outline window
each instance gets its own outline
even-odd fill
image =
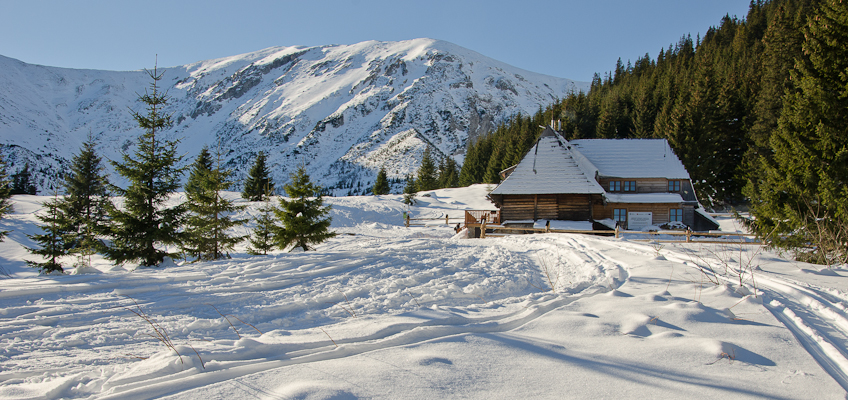
[[[678,221],[682,222],[683,218],[683,210],[681,209],[670,209],[669,212],[669,221]]]
[[[624,181],[624,191],[627,192],[635,192],[636,190],[636,181]]]
[[[627,219],[627,213],[626,209],[614,209],[613,212],[613,220],[617,222],[624,223],[626,223]]]
[[[616,192],[621,191],[621,182],[619,181],[610,181],[609,184],[609,191],[612,192]]]
[[[670,180],[669,182],[668,180],[668,191],[671,192],[680,192],[681,188],[681,182],[679,181],[674,181]]]

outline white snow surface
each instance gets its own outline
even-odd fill
[[[597,168],[600,177],[638,178],[690,179],[688,173],[682,163],[670,147],[666,139],[579,139],[570,141],[570,145],[581,153]]]
[[[302,163],[314,180],[340,195],[363,193],[362,188],[371,186],[380,167],[385,167],[390,178],[402,178],[418,169],[424,149],[429,146],[435,157],[453,157],[461,165],[467,140],[489,132],[516,113],[530,114],[573,91],[588,90],[588,84],[519,69],[448,42],[430,39],[416,39],[396,42],[369,41],[356,44],[307,47],[274,47],[247,54],[158,69],[164,74],[158,88],[171,98],[164,111],[173,118],[174,127],[160,133],[169,140],[180,140],[178,154],[185,155],[182,164],[190,163],[204,144],[223,153],[223,165],[235,169],[238,178],[247,172],[259,151],[267,152],[268,166],[280,188],[290,175]],[[144,105],[136,99],[148,89],[152,79],[143,71],[96,71],[39,66],[0,56],[0,149],[12,174],[28,161],[33,168],[40,194],[50,194],[54,176],[64,169],[90,133],[96,142],[98,154],[107,160],[121,161],[122,153],[133,154],[141,130],[128,110],[144,111]],[[114,184],[124,186],[119,176],[113,175]],[[399,192],[404,184],[397,181],[394,189]]]
[[[29,257],[22,247],[34,245],[25,235],[39,232],[34,215],[48,197],[14,196],[15,213],[0,222],[1,228],[12,231],[0,246],[0,265],[12,277],[0,280],[0,399],[92,398],[97,399],[186,399],[525,398],[700,398],[845,399],[848,382],[848,314],[848,270],[843,266],[827,269],[786,259],[779,254],[752,245],[644,243],[626,239],[569,234],[518,235],[487,239],[462,239],[443,217],[461,217],[464,209],[490,209],[485,197],[491,186],[479,185],[419,193],[419,204],[407,209],[396,195],[327,198],[338,236],[307,252],[278,252],[265,256],[248,256],[240,246],[228,260],[185,264],[180,261],[156,268],[116,267],[96,257],[92,269],[79,274],[40,276],[21,261]],[[406,210],[415,218],[435,218],[425,226],[404,228],[401,214]],[[154,339],[157,330],[168,334],[173,350]],[[242,216],[256,214],[262,203],[249,203]],[[150,324],[132,312],[149,316]]]
[[[537,194],[604,194],[604,190],[592,176],[587,176],[584,170],[573,156],[572,151],[565,146],[557,136],[542,136],[522,159],[513,171],[491,194],[498,195]]]

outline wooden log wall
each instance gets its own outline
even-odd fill
[[[502,221],[530,220],[546,219],[551,220],[582,220],[587,221],[592,218],[592,207],[593,197],[589,195],[504,195],[501,210]]]
[[[694,207],[690,205],[662,204],[646,203],[609,203],[606,205],[595,205],[593,212],[595,219],[613,219],[613,209],[625,209],[629,212],[652,212],[652,223],[657,225],[669,222],[669,209],[676,208],[683,208],[683,223],[691,227],[694,225]]]
[[[588,195],[557,195],[557,204],[558,208],[557,217],[553,219],[564,220],[587,221],[592,218],[592,196]]]

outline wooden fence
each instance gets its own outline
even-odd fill
[[[444,221],[444,224],[449,225],[453,222],[464,221],[464,225],[470,232],[479,229],[480,238],[521,233],[570,233],[614,236],[618,239],[624,235],[633,236],[643,236],[647,238],[633,240],[640,241],[651,241],[671,243],[680,242],[752,244],[753,245],[764,244],[760,241],[744,241],[744,237],[757,237],[752,234],[729,232],[695,232],[690,230],[682,231],[662,231],[652,232],[621,230],[617,228],[613,230],[572,230],[552,229],[548,226],[543,228],[521,227],[509,227],[500,225],[500,214],[498,210],[465,210],[464,218],[460,217],[450,217],[447,213],[444,217],[432,218],[412,218],[405,212],[404,217],[404,223],[406,227],[427,225],[422,221]],[[721,237],[736,237],[740,239],[735,241],[709,239]],[[681,236],[680,240],[671,240],[659,237],[662,236]],[[486,232],[491,229],[491,233]]]
[[[531,233],[568,233],[602,235],[609,235],[619,238],[625,235],[634,235],[647,236],[648,238],[635,240],[653,241],[660,242],[679,242],[718,243],[751,244],[764,244],[759,241],[745,241],[740,239],[743,237],[755,237],[756,235],[743,233],[727,232],[695,232],[690,230],[682,231],[661,231],[653,232],[621,230],[617,228],[614,230],[567,230],[544,228],[514,227],[509,227],[498,225],[487,224],[484,222],[479,224],[473,224],[467,225],[469,229],[476,228],[480,228],[480,238],[506,235],[510,232]],[[739,237],[740,240],[729,241],[727,240],[705,240],[699,238],[712,238],[725,237]],[[661,235],[674,236],[681,236],[680,240],[671,240],[658,238]],[[486,230],[493,230],[488,234]],[[685,236],[685,240],[681,238]]]
[[[409,214],[406,214],[404,218],[404,224],[406,227],[415,226],[424,226],[428,224],[421,222],[412,222],[415,221],[444,221],[444,224],[449,225],[451,224],[451,221],[460,222],[466,220],[462,217],[450,217],[447,213],[444,217],[432,218],[410,218]]]

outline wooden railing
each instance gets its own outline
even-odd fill
[[[481,224],[485,222],[487,224],[500,224],[500,214],[498,210],[465,210],[465,225],[467,226],[470,224]]]
[[[480,238],[485,238],[487,235],[486,231],[490,230],[494,231],[488,235],[497,234],[501,234],[509,232],[536,233],[575,233],[577,234],[612,235],[619,238],[626,234],[629,235],[643,235],[649,237],[645,239],[633,239],[636,240],[645,240],[661,242],[690,242],[707,243],[764,244],[760,241],[744,241],[740,239],[737,241],[700,239],[698,238],[737,237],[754,237],[757,235],[732,232],[695,232],[690,230],[682,231],[660,231],[656,232],[634,231],[630,231],[617,229],[613,230],[567,230],[544,228],[518,227],[509,227],[490,224],[485,222],[478,223],[466,224],[469,228],[480,228]],[[679,236],[685,236],[685,240],[682,238],[678,240],[659,239],[658,235]]]
[[[453,221],[461,221],[465,220],[461,217],[450,217],[447,213],[444,217],[426,218],[412,218],[407,214],[405,212],[404,219],[404,224],[406,227],[415,226],[423,226],[427,223],[415,222],[412,221],[444,221],[445,224],[448,225]]]

